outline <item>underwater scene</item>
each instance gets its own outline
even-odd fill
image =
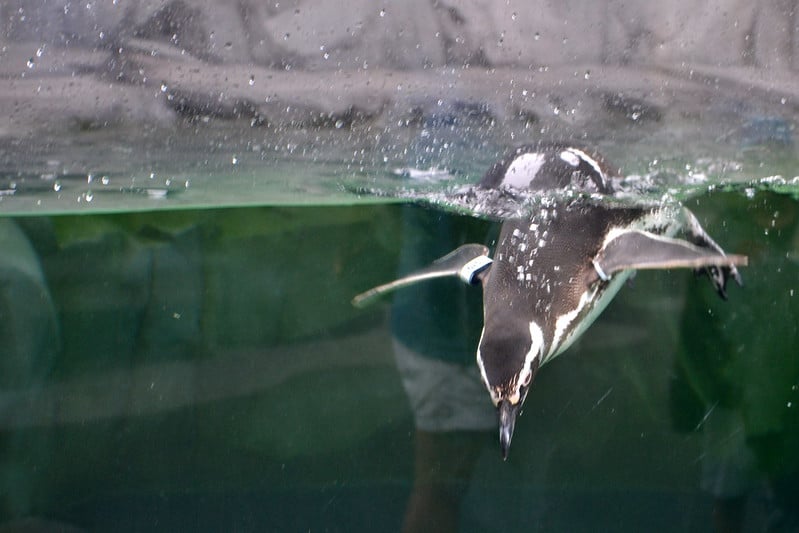
[[[466,242],[496,248],[501,222],[512,215],[480,209],[473,186],[510,147],[544,137],[526,125],[512,131],[468,114],[406,125],[381,134],[354,127],[286,131],[187,124],[177,133],[117,131],[97,149],[100,132],[90,131],[37,146],[2,146],[0,184],[0,366],[0,531],[714,531],[796,531],[799,525],[799,177],[792,131],[782,122],[746,122],[729,137],[702,142],[654,135],[579,138],[579,145],[598,150],[623,171],[617,203],[682,202],[725,251],[749,257],[723,300],[706,278],[687,269],[641,271],[629,280],[597,320],[564,354],[539,369],[517,421],[510,454],[504,462],[497,436],[497,415],[474,359],[483,324],[482,291],[449,278],[409,286],[362,309],[351,304],[355,295],[428,264]],[[535,211],[546,194],[510,199],[503,209]]]

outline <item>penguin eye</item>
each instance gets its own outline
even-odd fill
[[[525,387],[529,386],[532,380],[533,375],[532,372],[528,372],[524,378],[523,386]]]

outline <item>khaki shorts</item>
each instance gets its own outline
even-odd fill
[[[421,356],[394,338],[393,344],[396,362],[413,411],[417,429],[432,432],[441,432],[461,430],[486,430],[495,429],[497,422],[496,411],[480,378],[476,364],[468,366],[441,361]]]

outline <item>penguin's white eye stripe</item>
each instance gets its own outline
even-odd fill
[[[598,162],[583,151],[576,148],[570,147],[560,153],[561,160],[562,159],[571,165],[575,167],[579,166],[580,160],[584,161],[590,165],[600,178],[603,186],[606,186],[606,176]]]
[[[545,349],[544,333],[540,326],[532,320],[529,325],[531,340],[531,347],[525,358],[525,368],[530,368],[534,359],[543,356]]]

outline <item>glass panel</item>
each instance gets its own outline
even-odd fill
[[[791,3],[665,2],[393,2],[304,0],[264,1],[0,1],[0,531],[643,531],[794,531],[799,523],[799,294],[799,169],[795,141],[797,111],[795,9]],[[749,256],[742,287],[730,282],[724,302],[705,278],[683,270],[640,271],[569,350],[537,371],[516,426],[507,462],[501,458],[496,412],[475,361],[487,307],[481,290],[453,278],[427,281],[402,289],[361,310],[350,303],[354,295],[424,267],[464,243],[484,244],[497,265],[502,222],[583,195],[603,206],[630,209],[683,203],[726,252]],[[600,152],[622,170],[613,197],[569,189],[488,193],[473,186],[510,148],[552,140]]]

